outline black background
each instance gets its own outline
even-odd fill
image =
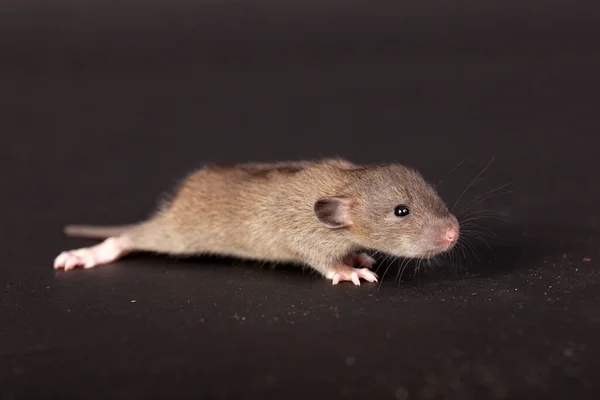
[[[600,68],[600,8],[595,1],[391,1],[153,1],[3,1],[0,10],[0,176],[3,187],[1,199],[0,399],[17,398],[262,398],[471,399],[596,398],[600,393],[598,232],[598,151]],[[410,265],[398,282],[398,265],[392,264],[381,285],[336,285],[292,267],[272,268],[238,260],[200,259],[181,261],[142,255],[90,270],[56,274],[51,261],[60,251],[92,243],[61,236],[64,223],[126,223],[148,216],[160,195],[186,173],[206,162],[302,159],[337,155],[359,162],[396,161],[419,168],[433,183],[444,179],[440,193],[450,205],[493,157],[484,178],[466,192],[456,209],[508,182],[513,193],[488,197],[474,208],[483,213],[505,213],[507,217],[479,220],[491,249],[472,239],[473,252],[416,274]],[[448,171],[468,156],[467,160],[447,178]]]

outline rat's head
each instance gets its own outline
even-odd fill
[[[397,256],[415,258],[428,258],[449,250],[455,245],[459,236],[459,223],[435,191],[417,171],[398,165],[385,165],[352,171],[353,176],[345,193],[335,196],[321,198],[315,204],[314,209],[318,219],[330,229],[345,229],[351,232],[357,245],[383,251]]]

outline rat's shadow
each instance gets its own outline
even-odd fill
[[[127,256],[127,259],[132,261],[137,260],[152,268],[165,268],[164,260],[170,261],[169,268],[185,269],[212,268],[219,270],[234,269],[241,268],[246,269],[259,269],[265,272],[282,273],[290,275],[317,275],[317,273],[308,267],[291,263],[275,263],[262,261],[250,260],[234,257],[215,255],[173,256],[144,252],[137,252]]]
[[[373,270],[380,276],[383,284],[405,282],[461,279],[465,277],[488,277],[509,274],[519,270],[539,266],[546,260],[566,254],[575,254],[579,256],[592,256],[598,253],[594,241],[599,234],[595,229],[547,223],[532,222],[528,223],[494,225],[489,223],[487,227],[495,235],[476,238],[468,238],[468,245],[459,246],[447,254],[433,261],[405,260],[370,251],[378,261]],[[221,256],[203,256],[175,257],[145,253],[136,253],[128,256],[129,259],[142,261],[150,267],[164,268],[164,263],[158,260],[172,260],[170,268],[198,268],[204,266],[221,269],[230,268],[259,268],[265,272],[293,275],[314,276],[318,275],[311,269],[297,264],[261,262]]]
[[[466,277],[490,277],[510,274],[525,269],[539,267],[545,260],[562,258],[566,256],[585,257],[598,254],[596,240],[600,235],[597,229],[544,222],[525,222],[517,224],[487,224],[487,228],[495,235],[468,239],[468,245],[459,246],[433,262],[400,259],[380,264],[375,271],[381,276],[385,273],[385,283],[402,281],[409,282],[416,280],[423,281],[460,279]]]

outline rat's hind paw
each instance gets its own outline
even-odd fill
[[[55,259],[54,264],[54,269],[59,269],[70,270],[79,267],[91,268],[98,264],[94,256],[94,252],[90,249],[78,249],[80,250],[67,251],[63,252]]]
[[[366,268],[353,268],[345,265],[341,265],[333,268],[330,273],[327,277],[332,280],[332,284],[336,285],[340,282],[347,281],[351,282],[360,287],[360,279],[363,279],[369,282],[377,282],[378,275]]]
[[[54,261],[54,268],[57,269],[71,270],[77,267],[91,268],[97,265],[109,263],[119,258],[131,250],[131,244],[127,238],[122,237],[120,238],[108,238],[103,242],[95,246],[69,251],[62,252]]]

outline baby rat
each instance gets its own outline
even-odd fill
[[[416,170],[397,164],[355,165],[342,159],[258,164],[252,163],[223,166],[217,165],[205,167],[188,176],[171,199],[163,204],[151,218],[136,224],[116,227],[66,226],[66,235],[103,239],[101,244],[61,253],[55,260],[53,268],[70,270],[78,266],[88,268],[111,262],[133,251],[145,251],[184,256],[211,254],[275,262],[299,263],[311,267],[334,284],[347,280],[360,286],[360,279],[376,283],[377,275],[370,270],[375,261],[361,249],[371,249],[406,258],[428,258],[451,249],[459,238],[459,223],[432,187]]]

